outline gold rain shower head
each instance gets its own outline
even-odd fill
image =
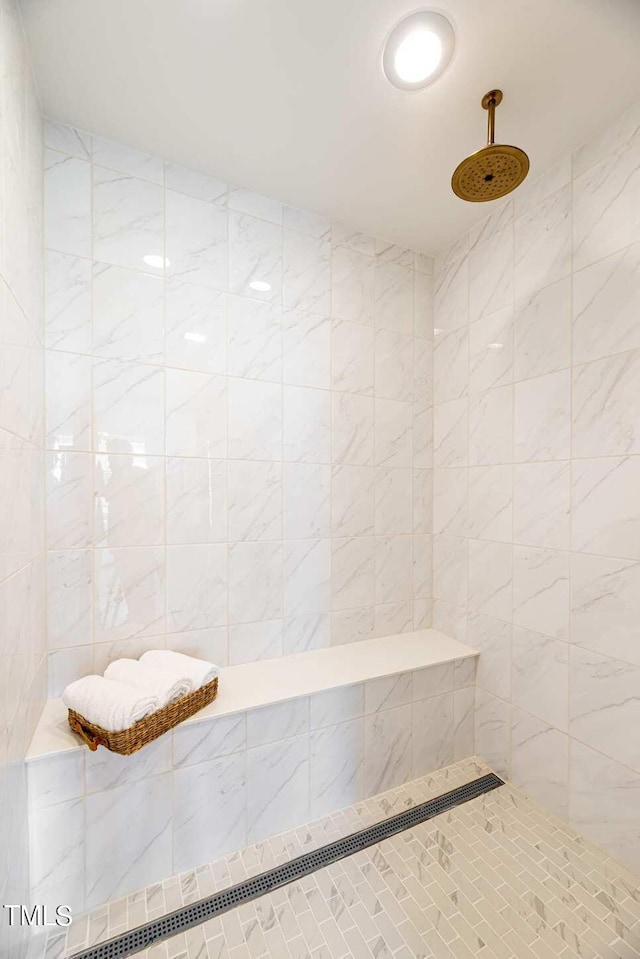
[[[511,192],[523,182],[529,170],[529,159],[526,153],[518,147],[507,145],[495,144],[495,109],[501,103],[503,95],[501,90],[491,90],[481,99],[482,107],[488,111],[488,130],[487,145],[461,162],[453,173],[451,184],[454,193],[462,199],[471,202],[485,202],[499,198]]]

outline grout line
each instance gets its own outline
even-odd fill
[[[90,472],[91,504],[90,534],[88,548],[90,588],[89,601],[89,634],[91,639],[92,671],[96,669],[96,618],[97,614],[96,603],[96,555],[94,545],[96,541],[95,526],[96,500],[95,477],[98,447],[96,425],[95,390],[95,361],[94,357],[95,331],[95,297],[94,293],[95,281],[95,183],[93,153],[94,136],[89,137],[90,212],[89,216],[90,230],[90,294],[90,337],[91,355],[89,373],[90,390],[89,409],[89,441],[92,449],[89,454]],[[85,787],[86,789],[86,764],[85,765]],[[88,868],[85,860],[85,875]],[[86,890],[86,882],[83,888]]]
[[[515,570],[515,557],[514,512],[516,467],[512,464],[510,470],[510,487],[511,553],[510,557],[511,569],[510,602],[509,657],[510,664],[509,681],[509,724],[508,735],[509,739],[508,754],[508,773],[510,776],[514,766],[513,741],[514,716],[513,710],[514,666],[514,633],[513,622],[515,602],[514,574]],[[513,383],[515,376],[516,348],[516,245],[515,204],[512,197],[513,216],[511,223],[512,268],[511,281],[511,379]],[[514,384],[511,389],[511,459],[515,462],[516,429],[516,390]]]
[[[212,377],[223,376],[231,380],[282,386],[287,386],[327,393],[334,393],[375,398],[403,404],[412,407],[420,404],[415,400],[400,399],[388,394],[377,394],[364,390],[343,389],[332,386],[310,386],[291,380],[244,376],[237,374],[205,371],[160,361],[154,362],[145,357],[129,356],[112,356],[47,346],[42,348],[48,353],[60,354],[72,357],[83,357],[100,362],[108,362],[125,366],[148,367],[153,370],[172,370]],[[571,366],[567,365],[529,376],[515,377],[508,382],[476,390],[466,389],[458,396],[448,396],[426,405],[424,409],[442,408],[468,398],[482,397],[499,390],[533,382],[571,372]],[[585,359],[573,365],[574,370],[622,357],[640,354],[640,342],[637,346],[627,347]],[[436,343],[440,343],[461,332],[462,327],[437,337]],[[229,294],[211,287],[205,287],[206,291],[225,296],[234,296],[239,294]],[[430,344],[431,340],[415,337],[412,342]],[[605,454],[607,455],[633,455],[633,451]],[[143,271],[130,271],[136,275],[151,276]],[[252,303],[263,303],[250,297],[242,297]],[[485,319],[498,314],[489,314],[474,323],[480,323]],[[307,315],[322,318],[321,314],[308,313]],[[13,433],[6,426],[4,432]],[[344,324],[351,321],[336,321]],[[581,458],[600,458],[596,457],[576,457]]]
[[[570,308],[569,345],[570,382],[569,387],[569,539],[569,545],[574,546],[574,435],[575,431],[574,416],[574,325],[575,315],[574,292],[575,282],[574,259],[574,215],[575,203],[574,152],[569,158],[570,170],[570,198],[569,213],[570,247],[569,251],[570,261],[570,275],[569,300]],[[574,596],[573,581],[574,560],[571,556],[568,572],[569,604],[568,633],[567,704],[566,779],[566,812],[568,821],[572,822],[572,810],[575,800],[572,787],[571,762],[571,735],[572,719],[571,715],[573,660],[573,602]]]

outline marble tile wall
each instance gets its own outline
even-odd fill
[[[522,187],[436,261],[434,376],[434,626],[480,649],[476,711],[476,747],[489,763],[625,862],[640,870],[640,839],[637,826],[640,789],[640,225],[640,104],[618,120],[596,140]]]
[[[2,215],[0,219],[0,729],[0,903],[28,903],[28,835],[25,754],[46,694],[44,489],[43,425],[44,421],[44,341],[42,279],[42,122],[16,0],[0,0],[0,174]],[[6,910],[0,910],[0,954],[11,959],[21,956],[25,944],[19,927],[9,927]]]
[[[473,718],[475,659],[458,661],[335,689],[261,708],[181,726],[131,757],[121,757],[101,749],[93,754],[84,748],[28,762],[32,829],[32,902],[71,905],[75,915],[149,884],[159,882],[262,839],[322,817],[331,812],[404,783],[473,754]]]
[[[113,658],[164,645],[234,664],[431,625],[431,446],[432,260],[308,213],[51,122],[46,129],[46,279],[49,694],[56,697],[73,678],[104,667]]]

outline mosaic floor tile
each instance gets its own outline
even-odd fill
[[[640,879],[509,784],[314,873],[139,954],[142,959],[411,959],[633,959],[640,956]],[[71,956],[76,951],[221,889],[459,786],[487,772],[486,766],[474,760],[466,760],[424,778],[392,790],[327,817],[111,903],[75,922],[66,937],[52,936],[45,951],[46,959]]]

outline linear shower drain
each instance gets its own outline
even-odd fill
[[[503,785],[499,777],[491,773],[442,795],[303,855],[281,865],[134,929],[75,954],[69,959],[121,959],[140,951],[159,941],[170,938],[190,928],[283,886],[421,823]]]

